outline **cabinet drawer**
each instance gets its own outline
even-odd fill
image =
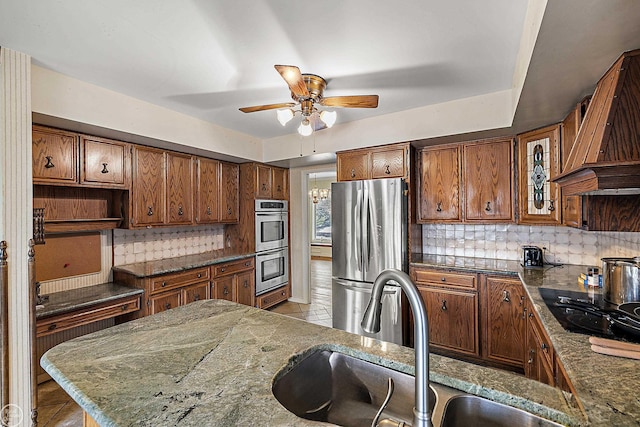
[[[36,323],[36,331],[37,337],[41,337],[98,321],[111,318],[136,311],[140,309],[140,297],[137,296],[99,305],[82,310],[77,311],[39,320]]]
[[[451,272],[434,269],[415,269],[414,272],[415,280],[418,282],[436,286],[457,288],[474,289],[476,288],[476,274]]]
[[[245,259],[231,262],[229,262],[213,266],[213,276],[216,277],[223,275],[231,274],[237,272],[249,269],[253,269],[255,263],[254,258]]]
[[[284,301],[288,299],[289,295],[289,290],[288,286],[284,286],[286,287],[279,288],[269,292],[256,297],[256,304],[258,308],[266,309],[274,305]]]
[[[201,268],[189,270],[184,272],[160,276],[156,277],[151,280],[151,294],[182,286],[204,281],[210,279],[210,269],[208,268]]]

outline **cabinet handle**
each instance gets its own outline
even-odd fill
[[[224,295],[228,295],[229,293],[229,291],[227,287],[225,285],[223,292]]]
[[[251,262],[247,261],[246,263],[245,261],[245,266],[250,266],[251,264]]]
[[[178,209],[178,214],[179,216],[183,216],[184,212],[182,206],[179,206]]]
[[[277,191],[280,192],[282,191],[281,186],[282,185],[277,185]]]
[[[227,210],[227,214],[230,215],[232,214],[232,210],[231,207],[228,207]]]
[[[54,324],[49,325],[48,330],[51,331],[57,328],[57,324],[53,323]]]
[[[441,306],[442,311],[447,311],[446,300],[443,300],[442,303],[442,308]]]
[[[523,313],[522,318],[525,319],[526,319],[527,315],[527,309],[525,306],[523,309]],[[532,313],[529,313],[529,317],[532,317],[533,316]]]
[[[153,210],[152,206],[149,206],[147,211],[147,215],[149,216],[153,216]]]
[[[221,272],[225,272],[226,270],[226,268],[221,268],[220,270]]]
[[[202,273],[198,273],[197,276],[197,278],[201,278],[202,277]]]
[[[168,310],[169,309],[171,308],[171,304],[170,303],[166,303],[164,306],[164,308]]]
[[[551,211],[555,211],[555,209],[554,200],[550,200],[549,202],[549,206],[548,210]]]
[[[282,296],[286,296],[286,292],[284,291],[282,291],[281,294]]]
[[[391,174],[390,169],[390,165],[386,165],[386,168],[384,173],[387,174]]]
[[[506,302],[510,302],[510,295],[508,291],[507,290],[503,290],[503,301]]]
[[[121,306],[121,310],[124,311],[128,309],[128,304],[125,304]]]
[[[490,212],[492,210],[491,207],[490,202],[487,202],[486,204],[485,211]]]
[[[110,172],[109,171],[107,168],[108,163],[102,163],[103,167],[103,169],[101,171],[102,174],[106,174]]]
[[[441,281],[444,282],[446,282],[446,277],[441,277]]]
[[[542,343],[541,345],[541,349],[546,352],[548,351],[549,347],[546,343]]]
[[[210,206],[207,206],[206,213],[207,215],[211,215],[212,214],[212,210],[211,210]]]
[[[352,168],[351,171],[351,178],[355,178],[356,177],[356,173],[355,169]]]
[[[167,286],[166,285],[166,282],[163,281],[161,285],[163,287]]]
[[[47,162],[44,167],[48,169],[51,168],[55,167],[55,166],[52,162],[52,156],[47,156],[45,157],[47,161]]]
[[[245,280],[243,286],[245,287],[243,288],[247,288],[249,287],[248,282],[249,281]]]
[[[194,297],[194,301],[198,301],[200,300],[200,296],[199,294],[195,294]]]
[[[438,212],[442,212],[442,206],[441,208],[442,203],[441,202],[437,202],[437,206],[436,211]]]
[[[529,354],[529,358],[527,362],[529,364],[533,364],[534,362],[535,355],[535,351],[534,349],[530,349]]]
[[[262,191],[266,191],[266,183],[262,183]]]

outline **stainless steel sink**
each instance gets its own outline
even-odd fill
[[[343,426],[369,426],[386,397],[388,389],[388,378],[392,378],[394,383],[394,392],[382,416],[410,423],[413,417],[414,395],[414,377],[400,372],[336,352],[322,350],[313,353],[296,365],[289,371],[275,380],[272,389],[274,395],[284,407],[301,418],[332,423]],[[433,410],[436,399],[433,389],[430,389],[430,405]]]
[[[465,427],[469,426],[480,427],[509,427],[513,426],[528,427],[544,427],[561,426],[561,425],[542,418],[519,409],[515,408],[472,395],[459,395],[449,399],[444,410],[441,427]]]
[[[394,392],[380,419],[388,418],[400,423],[411,424],[413,417],[414,395],[414,377],[391,369],[337,352],[325,350],[317,350],[277,375],[272,386],[272,391],[277,400],[288,410],[298,416],[309,420],[325,422],[347,427],[370,426],[387,394],[389,377],[394,381]],[[429,392],[429,402],[434,426],[448,427],[469,426],[561,426],[524,411],[479,397],[439,384],[432,383]]]

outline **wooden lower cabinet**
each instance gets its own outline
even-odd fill
[[[550,340],[533,309],[529,309],[527,317],[526,359],[525,368],[525,375],[529,378],[545,383],[552,386],[556,386],[556,379],[554,373],[554,351]]]
[[[209,291],[210,286],[208,281],[200,283],[198,283],[187,287],[182,290],[183,304],[188,304],[193,302],[210,298]]]
[[[519,369],[523,369],[524,350],[526,335],[526,297],[524,288],[519,279],[503,276],[485,276],[483,293],[485,311],[484,328],[484,355],[488,360],[513,366]]]
[[[478,346],[478,328],[477,317],[478,307],[477,294],[473,292],[463,292],[454,290],[438,289],[430,287],[417,286],[425,304],[429,318],[429,343],[432,348],[437,347],[471,355],[479,355]]]
[[[223,299],[251,306],[255,306],[255,258],[250,258],[219,264],[214,266],[213,279],[211,285],[211,297],[215,299]]]

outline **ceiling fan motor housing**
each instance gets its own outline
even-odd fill
[[[323,96],[323,92],[327,84],[325,79],[317,75],[313,74],[302,74],[302,77],[305,84],[309,93],[309,99],[313,102],[319,102]],[[292,99],[297,102],[303,101],[303,99],[299,99],[292,91],[291,93]]]

